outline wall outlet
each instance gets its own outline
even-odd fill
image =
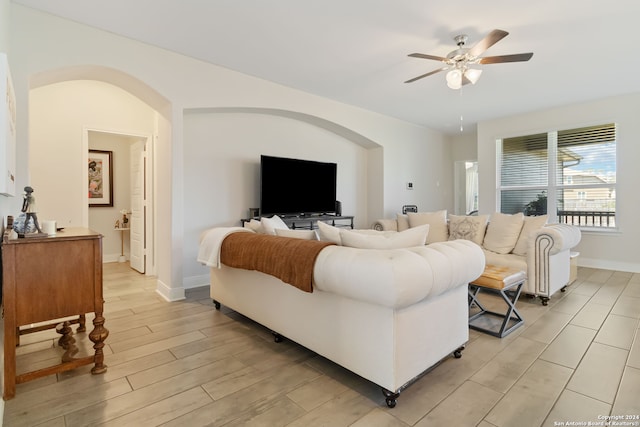
[[[406,186],[407,190],[413,190],[413,183],[411,182],[407,182]]]

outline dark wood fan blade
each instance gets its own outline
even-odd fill
[[[521,62],[528,61],[533,55],[533,53],[528,53],[515,54],[507,55],[495,56],[480,58],[479,63],[482,64],[493,64],[498,63],[517,62]]]
[[[502,30],[496,29],[491,31],[487,36],[475,45],[469,50],[468,54],[475,57],[479,56],[496,43],[508,35],[509,33]]]
[[[447,69],[449,67],[444,67],[427,73],[416,77],[409,80],[405,81],[405,83],[410,83],[423,78],[437,73],[443,71]]]
[[[413,57],[427,59],[442,61],[444,62],[448,59],[440,56],[439,56],[418,53],[413,53],[408,55],[409,57]]]

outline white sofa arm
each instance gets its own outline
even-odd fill
[[[565,224],[551,224],[545,226],[533,233],[530,238],[527,259],[528,280],[526,291],[541,297],[544,306],[554,293],[566,286],[569,280],[570,272],[570,249],[578,244],[581,238],[581,233],[578,227]]]
[[[334,293],[353,299],[393,308],[406,307],[426,298],[436,296],[456,287],[465,285],[480,276],[484,270],[485,262],[484,254],[479,246],[469,241],[458,240],[438,243],[422,247],[382,250],[353,248],[341,246],[328,246],[319,253],[314,266],[314,290]]]
[[[581,241],[581,232],[579,228],[575,226],[566,224],[548,224],[533,233],[530,243],[534,245],[534,251],[539,252],[543,251],[551,255],[555,254],[574,247]]]
[[[379,219],[374,222],[372,226],[372,229],[379,231],[397,231],[398,229],[397,219]]]

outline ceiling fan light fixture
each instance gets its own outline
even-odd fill
[[[473,84],[475,84],[478,80],[482,74],[482,70],[476,69],[467,69],[464,74],[465,77]]]
[[[458,69],[457,68],[449,71],[446,75],[447,86],[452,89],[460,89],[462,85],[462,72]]]

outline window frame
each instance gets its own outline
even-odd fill
[[[548,223],[555,223],[559,222],[557,197],[548,197],[552,194],[557,194],[562,191],[573,190],[580,194],[580,190],[599,188],[605,189],[616,194],[614,201],[615,205],[613,213],[614,226],[577,225],[584,231],[615,232],[619,230],[619,221],[617,208],[618,204],[617,195],[618,141],[618,124],[612,121],[605,121],[598,124],[589,126],[567,127],[566,130],[585,129],[592,127],[598,127],[613,126],[615,149],[615,166],[616,178],[614,183],[608,182],[598,183],[576,184],[565,182],[558,183],[557,178],[558,146],[558,134],[566,129],[533,132],[529,135],[546,134],[547,138],[546,152],[547,158],[547,181],[545,186],[538,183],[530,185],[502,185],[503,152],[504,153],[503,141],[507,139],[530,136],[528,135],[518,135],[510,137],[504,137],[496,139],[496,205],[497,211],[502,212],[503,192],[522,190],[544,192],[547,196],[547,207]]]

